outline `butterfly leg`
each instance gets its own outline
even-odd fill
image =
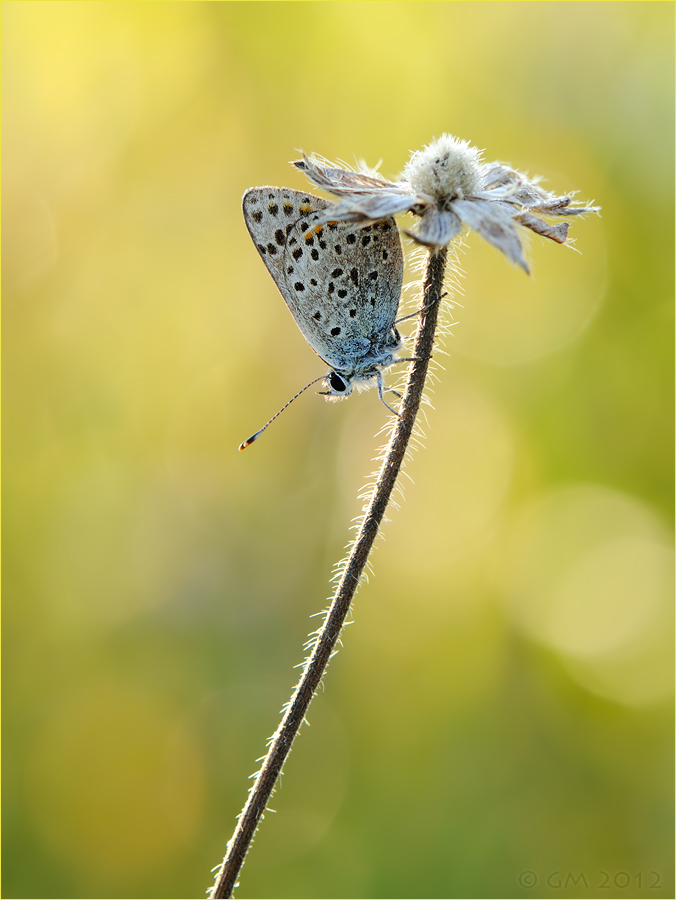
[[[383,394],[383,381],[382,374],[380,370],[376,370],[376,374],[378,391],[380,399],[385,406],[395,415],[400,418],[400,413],[393,409],[385,400]]]
[[[396,320],[394,324],[395,326],[400,324],[401,322],[417,317],[421,313],[429,309],[442,299],[448,295],[446,291],[439,299],[440,300],[435,300],[417,310],[413,313]]]
[[[433,355],[423,357],[401,358],[396,359],[393,364],[405,362],[409,362],[421,360],[429,360],[433,358]]]

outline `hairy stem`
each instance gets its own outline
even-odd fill
[[[433,348],[443,284],[447,251],[445,247],[440,249],[430,248],[426,261],[420,317],[415,339],[415,348],[404,395],[377,481],[358,533],[326,617],[293,695],[287,706],[282,720],[270,743],[269,750],[248,797],[210,895],[213,899],[231,897],[247,852],[293,742],[333,652],[382,521],[407,449],[421,401]]]

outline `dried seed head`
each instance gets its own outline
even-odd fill
[[[473,195],[482,188],[480,151],[469,143],[444,133],[440,138],[433,142],[422,150],[414,152],[404,169],[404,177],[409,183],[414,192],[426,194],[437,202],[449,199],[462,198]]]
[[[599,212],[600,207],[575,205],[572,195],[557,196],[541,187],[538,182],[502,163],[483,163],[478,149],[465,141],[444,134],[422,150],[413,153],[400,180],[392,183],[378,176],[328,166],[320,159],[306,156],[295,164],[316,184],[339,197],[341,201],[325,212],[323,221],[351,222],[360,225],[409,211],[420,217],[420,222],[405,233],[421,245],[443,247],[461,232],[463,224],[479,234],[527,272],[528,268],[522,249],[519,232],[523,227],[558,243],[567,243],[568,223],[554,224],[541,217],[561,218]]]

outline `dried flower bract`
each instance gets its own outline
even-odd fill
[[[422,150],[413,153],[399,182],[390,182],[373,171],[355,171],[330,165],[314,155],[292,163],[305,173],[315,184],[338,197],[340,201],[326,213],[324,220],[363,223],[406,212],[420,216],[420,222],[408,234],[418,243],[429,246],[446,246],[461,230],[464,223],[528,272],[518,228],[522,226],[557,243],[567,243],[568,223],[546,220],[598,212],[600,207],[586,205],[574,206],[572,195],[558,196],[543,189],[538,182],[502,163],[483,163],[480,150],[465,141],[445,134]]]

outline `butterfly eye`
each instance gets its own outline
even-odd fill
[[[328,380],[331,388],[335,391],[340,392],[344,392],[347,386],[344,380],[336,373],[332,372],[330,375]]]

